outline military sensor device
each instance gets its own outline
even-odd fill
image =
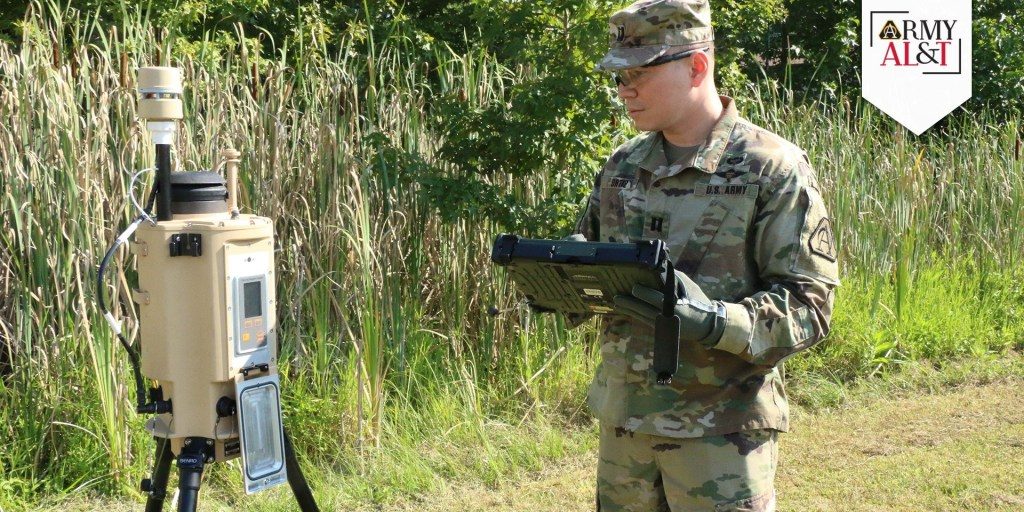
[[[530,304],[540,309],[570,314],[605,314],[614,312],[614,296],[631,295],[634,284],[663,290],[664,300],[662,311],[655,321],[654,368],[658,384],[669,384],[678,366],[680,322],[673,310],[680,293],[666,243],[660,240],[648,240],[632,243],[612,243],[563,240],[529,239],[510,234],[500,234],[495,241],[491,257],[493,263],[505,267]]]
[[[135,375],[139,413],[152,414],[145,427],[157,439],[156,464],[152,477],[143,481],[142,490],[148,494],[146,512],[162,511],[172,459],[176,459],[178,470],[178,511],[195,511],[205,464],[239,458],[246,493],[254,493],[288,481],[303,512],[318,509],[297,463],[282,422],[280,381],[277,370],[277,334],[273,221],[266,217],[240,213],[237,204],[237,178],[241,153],[229,147],[219,153],[228,178],[215,171],[172,172],[171,157],[178,121],[183,118],[181,75],[175,67],[149,67],[138,70],[139,117],[146,122],[155,146],[156,185],[145,208],[132,197],[140,216],[117,238],[104,258],[98,274],[99,301],[105,317],[129,353]],[[120,324],[108,310],[103,299],[103,274],[115,251],[134,234],[130,246],[137,260],[138,289],[133,290],[133,301],[138,304],[141,354],[125,341]],[[156,385],[147,389],[144,378],[152,379]],[[135,174],[131,187],[145,171]]]

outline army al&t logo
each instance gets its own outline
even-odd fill
[[[862,96],[914,133],[918,136],[972,96],[972,21],[971,0],[862,0]]]

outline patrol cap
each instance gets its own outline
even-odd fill
[[[642,66],[665,54],[673,46],[689,45],[714,41],[708,0],[641,0],[613,14],[610,19],[610,50],[597,65],[598,70],[612,71]]]

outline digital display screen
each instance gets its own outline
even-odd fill
[[[261,285],[261,281],[251,281],[243,284],[243,292],[244,314],[244,318],[250,318],[262,316]]]

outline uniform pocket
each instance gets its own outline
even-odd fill
[[[684,246],[676,263],[676,268],[691,276],[695,273],[709,248],[712,240],[721,228],[727,217],[729,210],[722,201],[715,198],[703,212]]]
[[[757,496],[728,503],[719,504],[714,507],[716,512],[775,512],[775,495],[773,490],[761,494]]]
[[[636,187],[636,179],[631,177],[615,176],[607,176],[602,179],[600,189],[600,216],[599,221],[601,238],[601,242],[629,242],[629,234],[626,229],[627,213],[626,208],[633,191]]]
[[[644,216],[643,223],[643,238],[646,240],[656,240],[654,239],[666,240],[670,232],[670,223],[671,217],[669,212],[649,212]]]
[[[696,188],[704,194],[695,194],[699,200],[708,201],[677,259],[677,267],[695,280],[711,299],[732,300],[750,292],[749,288],[756,278],[756,270],[750,251],[750,244],[753,238],[751,231],[759,186],[755,185],[716,185],[698,184]]]

